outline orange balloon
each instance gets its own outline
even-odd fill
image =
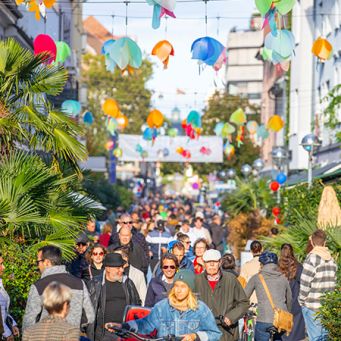
[[[332,46],[327,39],[320,37],[314,41],[312,48],[312,53],[316,56],[322,61],[326,61],[327,60],[331,57],[333,48]]]
[[[119,116],[120,112],[119,107],[117,103],[114,99],[108,98],[110,99],[106,99],[102,106],[102,109],[106,115],[116,118]]]
[[[160,59],[164,66],[164,69],[166,69],[168,65],[170,55],[174,56],[174,49],[170,42],[166,40],[161,40],[163,41],[160,41],[153,47],[152,52],[151,54],[154,55]]]
[[[126,116],[122,114],[121,115],[117,117],[117,123],[118,121],[119,128],[124,129],[128,126],[128,120],[127,116]]]
[[[163,115],[159,110],[155,109],[149,113],[149,114],[147,118],[147,123],[150,128],[160,128],[162,125],[164,121],[164,119]]]

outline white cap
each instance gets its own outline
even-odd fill
[[[196,212],[195,217],[195,218],[199,218],[204,220],[204,216],[203,212],[199,211],[200,212]]]
[[[219,261],[221,258],[221,254],[218,250],[212,249],[205,251],[204,255],[203,253],[203,258],[204,262],[215,261]]]

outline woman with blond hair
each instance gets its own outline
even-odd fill
[[[27,341],[78,341],[80,337],[80,333],[79,329],[67,323],[65,319],[68,314],[72,294],[71,293],[71,289],[57,282],[51,282],[46,288],[43,293],[43,305],[49,314],[49,315],[36,324],[24,330],[22,341]]]
[[[195,276],[192,270],[181,270],[174,276],[174,285],[169,293],[168,298],[166,298],[156,304],[149,315],[141,319],[127,322],[122,325],[109,323],[105,327],[109,329],[115,325],[125,329],[134,330],[142,334],[149,334],[157,329],[157,336],[161,337],[169,335],[173,335],[177,337],[182,337],[183,341],[205,340],[218,341],[222,335],[217,326],[213,315],[209,308],[201,301],[197,299],[193,292],[195,283]]]

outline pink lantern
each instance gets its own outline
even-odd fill
[[[34,54],[37,55],[43,53],[47,54],[46,55],[46,59],[45,61],[48,65],[49,64],[53,63],[55,61],[57,52],[57,48],[55,43],[53,39],[48,35],[44,34],[40,34],[35,38],[33,43],[34,47]]]

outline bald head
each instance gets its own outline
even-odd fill
[[[122,226],[119,232],[119,237],[120,243],[122,246],[127,245],[129,244],[132,238],[132,235],[131,228],[127,226]]]

